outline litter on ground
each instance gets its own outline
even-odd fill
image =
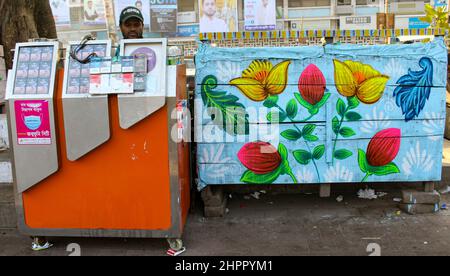
[[[375,190],[366,188],[367,189],[363,190],[361,189],[358,193],[358,197],[361,199],[366,199],[370,200],[377,199],[378,197],[375,192]]]

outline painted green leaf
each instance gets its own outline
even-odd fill
[[[316,107],[319,108],[323,107],[331,96],[331,93],[326,93],[322,99],[316,104]]]
[[[371,173],[378,176],[382,176],[399,173],[401,172],[397,165],[395,163],[391,163],[385,166],[377,167],[375,167],[371,166],[369,169]]]
[[[340,149],[342,150],[336,150],[334,154],[334,158],[338,159],[339,160],[344,160],[352,156],[354,154],[350,151],[345,149]]]
[[[437,11],[429,4],[426,4],[425,7],[425,11],[427,14],[427,15],[431,16],[435,16],[437,15]]]
[[[285,145],[281,143],[280,143],[278,148],[278,152],[279,152],[282,159],[283,160],[287,160],[288,158],[288,151]]]
[[[307,111],[312,115],[317,115],[319,112],[320,111],[318,107],[316,106],[313,107]]]
[[[297,116],[298,112],[298,107],[297,103],[293,98],[292,101],[291,99],[287,105],[286,111],[287,115],[290,119],[294,119]]]
[[[307,109],[307,110],[311,110],[313,107],[313,105],[312,105],[305,100],[303,98],[300,93],[295,93],[294,95],[297,100],[300,104],[301,105]]]
[[[306,141],[311,142],[315,142],[319,140],[319,138],[317,136],[313,135],[304,135],[303,137]]]
[[[305,137],[307,135],[311,135],[314,131],[316,129],[316,125],[312,124],[309,124],[305,126],[304,127],[302,131],[302,133]]]
[[[286,113],[277,111],[274,111],[267,114],[267,118],[268,122],[274,123],[278,123],[283,122],[287,119],[287,115]]]
[[[342,99],[339,99],[337,103],[336,109],[338,113],[341,117],[345,117],[344,116],[346,112],[346,105]]]
[[[282,173],[283,169],[281,165],[280,167],[275,170],[275,171],[268,174],[260,175],[256,174],[249,170],[245,172],[240,181],[244,183],[253,184],[271,184],[275,182]]]
[[[340,134],[345,138],[349,138],[356,135],[355,131],[352,129],[348,127],[343,127],[342,129],[341,127]]]
[[[284,131],[281,134],[281,136],[288,140],[292,141],[296,141],[300,139],[302,136],[302,134],[295,130],[291,129]]]
[[[360,102],[356,96],[352,97],[349,97],[347,98],[348,102],[349,109],[353,109],[357,108],[360,104]]]
[[[318,146],[314,149],[313,154],[313,158],[316,160],[318,160],[322,158],[325,153],[325,145],[322,145]]]
[[[333,131],[336,135],[337,133],[338,135],[340,126],[340,122],[338,118],[338,117],[335,116],[332,121],[332,125]]]
[[[240,98],[223,91],[214,91],[217,87],[217,77],[210,75],[205,77],[202,83],[201,90],[202,99],[204,104],[207,108],[212,120],[215,121],[218,112],[222,113],[222,118],[220,126],[228,133],[232,135],[249,135],[249,116],[243,104],[238,102]]]
[[[303,150],[297,150],[293,152],[294,157],[297,162],[302,165],[308,165],[312,159],[313,158],[311,154],[307,151]]]
[[[362,117],[359,113],[355,112],[348,112],[347,114],[346,112],[345,118],[349,121],[358,121],[362,119]]]
[[[273,95],[275,96],[270,96],[263,104],[265,107],[270,108],[276,107],[279,99],[279,96],[277,95]]]
[[[358,152],[358,163],[360,168],[363,173],[367,173],[369,172],[369,168],[370,166],[367,161],[366,154],[363,150],[359,149]]]

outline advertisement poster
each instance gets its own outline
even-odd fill
[[[21,47],[19,51],[19,55],[17,64],[16,75],[13,92],[15,94],[47,94],[50,92],[51,74],[52,71],[53,47]]]
[[[67,94],[88,94],[90,87],[90,64],[82,64],[75,60],[70,57],[69,62],[68,70],[67,89]],[[106,54],[106,45],[102,44],[94,44],[90,45],[87,45],[82,51],[78,52],[78,58],[85,58],[95,51],[98,57],[104,57]],[[76,46],[72,45],[71,47],[72,51]]]
[[[144,93],[153,96],[165,96],[165,93],[161,91],[161,83],[159,80],[161,79],[165,61],[161,58],[163,55],[163,50],[161,45],[130,44],[125,46],[125,56],[147,55],[147,69],[146,88]]]
[[[150,26],[150,1],[148,0],[115,0],[114,2],[115,14],[117,25],[119,25],[120,21],[120,15],[123,9],[127,8],[125,7],[133,6],[139,9],[142,13],[144,17],[144,25],[148,26],[149,24]]]
[[[417,17],[408,18],[409,22],[408,28],[411,29],[426,29],[430,27],[430,24],[421,20]]]
[[[244,16],[245,20],[245,31],[264,31],[275,30],[277,25],[276,16],[276,0],[245,0],[244,4],[245,6],[244,10],[245,14]]]
[[[104,2],[103,0],[84,0],[84,24],[89,25],[105,25],[106,23],[105,7]]]
[[[177,0],[150,0],[150,6],[151,28],[151,32],[177,32]]]
[[[227,32],[238,32],[238,21],[237,0],[199,0],[200,33]]]
[[[435,5],[434,3],[435,8],[437,8],[442,7],[447,8],[447,0],[435,0]]]
[[[51,134],[50,123],[49,104],[47,100],[22,100],[15,102],[16,128],[18,143],[20,145],[51,145]]]
[[[343,30],[367,30],[376,29],[377,27],[377,16],[375,15],[372,15],[368,16],[346,16],[340,17],[340,29]]]
[[[183,37],[187,37],[198,36],[199,32],[199,25],[197,24],[194,24],[190,25],[186,25],[178,26],[177,36]]]
[[[50,0],[50,4],[55,22],[56,26],[70,26],[71,21],[70,20],[70,13],[69,0]]]

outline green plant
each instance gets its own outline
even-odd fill
[[[421,17],[420,19],[421,21],[429,23],[431,28],[450,30],[450,28],[447,8],[443,7],[433,8],[430,4],[426,4],[425,7],[425,13],[426,13],[425,17]]]

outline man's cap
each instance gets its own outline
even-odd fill
[[[137,8],[133,6],[129,6],[122,10],[121,14],[120,15],[120,24],[121,24],[132,18],[134,18],[138,19],[142,22],[144,22],[144,18],[141,11]]]

